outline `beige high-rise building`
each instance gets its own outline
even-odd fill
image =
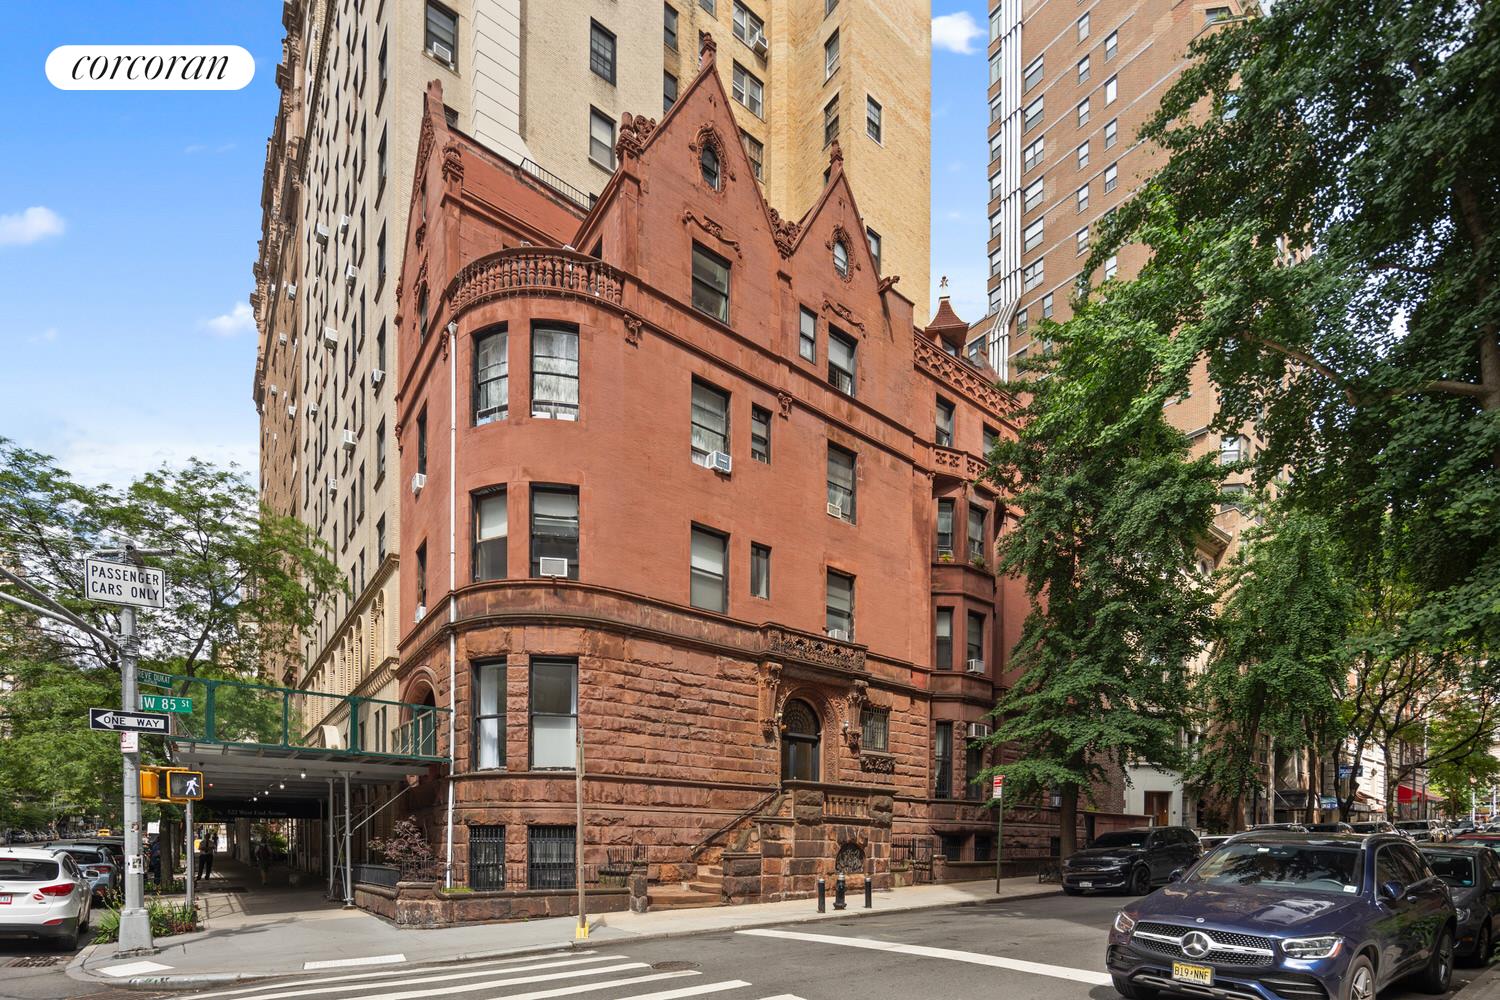
[[[989,28],[989,314],[971,327],[965,354],[986,360],[1002,377],[1012,377],[1018,360],[1049,345],[1033,340],[1034,327],[1044,318],[1062,322],[1071,315],[1070,298],[1087,262],[1093,230],[1104,215],[1122,203],[1157,164],[1162,151],[1137,140],[1137,133],[1187,64],[1187,50],[1194,38],[1242,12],[1241,0],[1083,0],[991,0]],[[1216,402],[1201,362],[1186,393],[1168,405],[1168,418],[1191,437],[1194,455],[1216,450],[1227,465],[1237,461],[1254,445],[1249,436],[1210,433]],[[1132,766],[1125,810],[1149,814],[1162,823],[1197,824],[1196,806],[1173,773]],[[1233,555],[1246,519],[1238,507],[1226,503],[1199,549],[1199,569],[1209,572]],[[1090,277],[1095,284],[1110,277],[1131,277],[1146,259],[1143,247],[1127,246]],[[1232,474],[1226,488],[1245,490],[1249,475]]]
[[[700,31],[714,37],[726,89],[770,202],[786,218],[799,219],[821,190],[830,142],[839,141],[883,275],[901,275],[900,291],[917,303],[917,320],[927,317],[930,179],[930,4],[921,0],[452,0],[286,0],[283,60],[276,70],[280,99],[268,145],[262,193],[263,225],[252,300],[260,334],[253,392],[261,423],[260,461],[262,497],[276,511],[301,518],[330,546],[349,586],[271,679],[306,689],[393,699],[400,515],[409,486],[396,480],[395,291],[426,84],[440,79],[453,124],[587,209],[614,167],[616,131],[624,111],[659,118],[696,71]],[[377,742],[397,721],[372,715],[364,729]]]

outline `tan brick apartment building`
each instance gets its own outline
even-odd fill
[[[737,124],[726,137],[759,152],[756,172],[775,205],[799,216],[820,194],[829,143],[840,140],[850,172],[864,179],[867,224],[884,250],[883,270],[905,275],[904,293],[925,303],[928,242],[930,23],[927,3],[838,0],[805,4],[788,0],[570,0],[566,3],[525,3],[519,0],[289,0],[281,6],[286,33],[261,195],[262,227],[252,300],[259,334],[253,396],[260,418],[260,474],[263,497],[274,510],[301,518],[329,545],[349,587],[284,661],[270,666],[271,680],[311,690],[393,698],[403,505],[411,499],[395,476],[395,373],[402,365],[395,334],[395,292],[407,227],[407,183],[415,164],[426,83],[439,78],[453,123],[533,177],[543,177],[582,213],[612,176],[619,117],[627,108],[655,114],[696,71],[696,37],[705,29],[723,46],[722,76]],[[366,719],[365,732],[395,738],[393,720]]]
[[[960,355],[966,326],[944,304],[927,330],[914,329],[912,304],[873,266],[853,185],[834,145],[825,189],[797,222],[771,212],[737,134],[731,92],[711,69],[724,52],[706,37],[703,70],[660,122],[626,118],[615,145],[619,165],[588,215],[446,122],[435,86],[422,125],[401,289],[397,397],[403,501],[400,698],[457,708],[438,745],[453,748],[454,772],[413,793],[435,843],[452,833],[459,881],[494,889],[498,862],[507,885],[547,883],[546,858],[602,864],[621,851],[643,853],[658,901],[774,898],[811,892],[815,877],[841,867],[891,882],[893,846],[921,837],[958,865],[992,871],[993,816],[968,778],[986,763],[968,736],[982,734],[1027,602],[1019,586],[992,573],[993,539],[1006,513],[979,477],[989,436],[1010,433],[1011,401]],[[586,762],[584,836],[574,825],[574,738],[581,731]],[[1008,816],[1020,837],[1048,837],[1049,811],[1022,807]]]

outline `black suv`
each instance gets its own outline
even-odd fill
[[[1087,849],[1075,853],[1062,862],[1063,891],[1070,895],[1107,890],[1122,890],[1135,895],[1146,894],[1153,886],[1167,884],[1175,872],[1196,862],[1203,853],[1194,832],[1185,827],[1152,827],[1110,832],[1099,835]]]

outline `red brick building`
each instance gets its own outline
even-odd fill
[[[985,763],[967,740],[982,734],[1027,604],[1019,584],[995,577],[990,564],[1004,511],[987,484],[976,484],[989,436],[1011,433],[1009,400],[986,373],[958,357],[967,327],[944,302],[929,328],[914,330],[911,303],[879,272],[835,143],[823,195],[799,222],[785,221],[764,201],[742,146],[707,43],[703,71],[660,122],[627,116],[618,133],[618,169],[587,217],[541,182],[447,125],[438,86],[428,91],[399,304],[398,433],[402,484],[401,698],[457,708],[436,739],[455,767],[413,794],[435,842],[450,840],[456,880],[496,887],[563,885],[578,840],[587,865],[637,856],[648,862],[656,901],[769,899],[806,893],[836,866],[897,882],[916,842],[981,875],[994,856],[994,814],[968,776]],[[1006,838],[1047,836],[1047,809],[1008,811]],[[585,759],[583,835],[575,833],[574,738],[581,728]]]

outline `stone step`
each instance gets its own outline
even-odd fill
[[[697,878],[700,880],[717,880],[723,878],[723,872],[722,865],[717,864],[711,865],[698,864],[697,869]]]
[[[722,892],[722,879],[706,879],[700,876],[699,878],[687,884],[689,888],[696,892],[719,896]]]
[[[672,909],[708,907],[720,905],[721,901],[718,891],[708,892],[701,892],[685,885],[653,886],[648,893],[648,904],[651,909]]]

